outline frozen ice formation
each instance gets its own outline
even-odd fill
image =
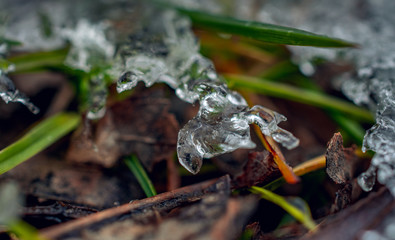
[[[19,102],[25,105],[31,112],[35,114],[39,113],[39,108],[34,105],[25,94],[21,93],[15,86],[11,79],[8,78],[7,73],[14,70],[14,65],[6,61],[3,56],[5,56],[6,51],[5,50],[3,54],[0,53],[0,96],[5,103],[14,102]],[[5,46],[6,46],[6,43],[1,44],[0,42],[0,45]],[[3,47],[6,49],[9,47]]]
[[[189,19],[178,15],[172,11],[160,11],[152,7],[130,10],[132,4],[121,1],[108,2],[86,1],[84,6],[77,9],[73,6],[74,0],[45,1],[40,8],[33,4],[31,10],[23,9],[28,19],[12,17],[10,31],[6,31],[6,35],[24,43],[32,35],[37,37],[33,48],[45,47],[47,41],[49,50],[60,42],[70,42],[70,49],[65,64],[73,68],[85,72],[87,78],[88,98],[88,119],[97,119],[104,116],[107,92],[108,79],[117,79],[117,91],[120,92],[134,88],[140,80],[148,87],[158,82],[163,82],[172,87],[179,98],[190,103],[200,102],[200,108],[197,116],[190,120],[179,133],[177,149],[180,163],[192,173],[198,173],[202,164],[203,158],[210,158],[240,148],[254,148],[255,144],[251,141],[249,124],[257,124],[265,135],[270,136],[285,147],[290,149],[296,147],[299,141],[289,132],[280,128],[277,124],[287,119],[282,115],[260,106],[249,107],[241,95],[228,89],[225,82],[218,76],[211,61],[199,54],[199,45],[191,29]],[[52,21],[51,30],[55,33],[47,39],[39,33],[40,20],[37,16],[38,9],[45,12]],[[52,15],[48,8],[54,4],[58,6],[54,9],[64,9],[62,13]],[[130,22],[130,16],[139,16],[131,25],[127,25],[120,15]],[[91,16],[93,9],[98,9],[97,16]],[[131,26],[134,31],[126,30],[123,26]],[[9,5],[13,5],[11,0],[7,0]],[[33,29],[24,28],[25,24]],[[26,49],[32,44],[27,42]],[[11,14],[16,17],[21,14]]]
[[[113,57],[115,50],[115,46],[107,38],[105,32],[108,27],[105,23],[92,24],[86,19],[80,19],[74,28],[67,28],[59,30],[59,34],[69,41],[72,46],[70,50],[65,63],[74,68],[89,72],[95,67],[102,67],[108,64]]]
[[[265,135],[270,136],[285,147],[291,149],[297,146],[299,141],[290,133],[276,125],[282,121],[287,120],[284,116],[261,106],[256,106],[249,108],[244,98],[236,92],[229,90],[223,80],[215,73],[213,63],[198,53],[199,46],[190,28],[190,24],[187,18],[180,17],[173,12],[164,12],[149,28],[144,30],[144,37],[157,38],[159,32],[161,41],[137,40],[140,34],[130,38],[132,43],[122,50],[123,68],[124,74],[118,79],[117,90],[121,92],[133,88],[139,81],[143,81],[147,87],[157,82],[163,82],[174,88],[178,97],[184,101],[192,103],[199,101],[200,107],[197,115],[180,130],[178,137],[177,152],[180,163],[193,174],[198,173],[203,163],[203,158],[209,158],[241,148],[254,148],[255,144],[251,141],[249,124],[257,124]]]
[[[356,104],[365,106],[376,113],[376,124],[366,132],[363,144],[363,150],[372,150],[376,152],[372,160],[370,168],[359,177],[359,183],[363,189],[367,191],[371,190],[375,183],[376,175],[379,182],[387,186],[395,197],[395,85],[395,33],[395,16],[393,12],[395,8],[394,2],[390,0],[354,0],[344,1],[340,0],[330,1],[320,0],[312,2],[307,0],[272,0],[266,1],[258,15],[258,20],[300,28],[311,31],[357,42],[361,44],[361,49],[351,50],[339,50],[335,51],[326,49],[299,47],[291,47],[296,60],[300,65],[302,69],[311,69],[305,74],[310,74],[315,71],[310,68],[303,68],[303,66],[309,65],[311,60],[316,57],[324,58],[328,60],[352,61],[355,66],[355,72],[341,76],[342,90],[346,96],[353,100]],[[288,14],[283,14],[285,10]]]
[[[359,79],[365,87],[365,92],[370,99],[361,98],[351,94],[347,94],[354,97],[355,101],[372,105],[374,104],[373,100],[378,103],[376,113],[376,124],[366,132],[363,144],[363,151],[372,150],[376,153],[372,160],[371,165],[368,170],[359,177],[358,182],[365,191],[371,190],[375,182],[376,172],[378,181],[387,186],[395,197],[395,80],[395,68],[389,68],[381,66],[373,66],[366,69],[360,69]],[[354,80],[349,82],[349,92],[360,84]]]
[[[0,38],[6,38],[18,41],[23,44],[14,49],[26,51],[51,50],[67,46],[66,42],[70,42],[70,50],[65,62],[65,65],[85,72],[88,77],[86,85],[88,89],[87,104],[88,111],[87,116],[90,119],[96,119],[100,118],[104,115],[107,93],[107,84],[105,80],[107,79],[106,67],[110,65],[115,53],[115,46],[113,42],[108,40],[107,31],[109,25],[105,22],[95,19],[94,14],[100,15],[107,9],[105,4],[100,4],[96,1],[84,1],[83,3],[75,0],[42,1],[34,0],[17,4],[20,0],[5,0],[0,3]],[[15,96],[22,96],[18,91]],[[78,4],[79,8],[75,9],[75,4]],[[118,6],[114,1],[113,5]],[[0,46],[0,53],[2,49]]]

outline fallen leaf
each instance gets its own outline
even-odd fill
[[[351,180],[355,175],[355,166],[358,162],[358,158],[355,154],[355,146],[350,148],[343,148],[343,141],[342,137],[340,133],[335,133],[334,135],[328,144],[328,147],[326,153],[326,171],[329,176],[335,183],[339,184],[343,184]]]
[[[277,177],[282,176],[277,166],[274,161],[272,155],[267,151],[265,150],[261,152],[250,152],[248,155],[248,161],[244,167],[243,172],[236,176],[233,180],[233,184],[235,188],[249,187],[265,182],[275,179]]]

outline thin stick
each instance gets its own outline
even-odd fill
[[[73,231],[78,231],[82,229],[119,216],[130,213],[131,211],[139,209],[155,207],[160,210],[171,209],[178,206],[183,203],[196,201],[202,198],[205,194],[225,190],[230,188],[230,179],[228,175],[216,179],[189,186],[177,189],[173,191],[163,193],[152,197],[134,201],[120,206],[104,210],[100,212],[96,213],[52,227],[47,228],[40,231],[40,235],[49,239],[55,239]]]

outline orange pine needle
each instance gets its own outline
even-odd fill
[[[282,153],[276,144],[270,137],[264,136],[257,125],[253,125],[253,127],[258,137],[261,141],[265,148],[272,154],[273,158],[284,178],[288,183],[293,184],[297,183],[300,181],[299,177],[295,174],[291,167],[285,162],[285,159]]]

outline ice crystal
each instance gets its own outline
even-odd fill
[[[261,106],[256,106],[249,108],[244,98],[236,92],[229,90],[224,82],[216,73],[212,62],[198,53],[199,46],[191,30],[189,20],[179,16],[172,12],[161,13],[158,21],[148,28],[151,32],[144,31],[145,37],[156,38],[159,32],[161,41],[144,40],[145,47],[141,48],[134,46],[139,44],[134,41],[140,36],[131,37],[132,43],[122,50],[123,68],[124,73],[118,80],[117,88],[120,92],[135,87],[138,81],[143,81],[147,87],[156,82],[163,82],[174,88],[178,97],[187,102],[193,103],[197,100],[200,104],[199,113],[181,129],[178,136],[177,152],[180,163],[189,171],[195,174],[200,170],[204,158],[209,158],[241,148],[254,148],[255,144],[251,141],[249,124],[257,124],[265,135],[272,136],[275,141],[290,149],[298,146],[298,140],[289,132],[281,128],[276,124],[286,120],[284,116]]]

